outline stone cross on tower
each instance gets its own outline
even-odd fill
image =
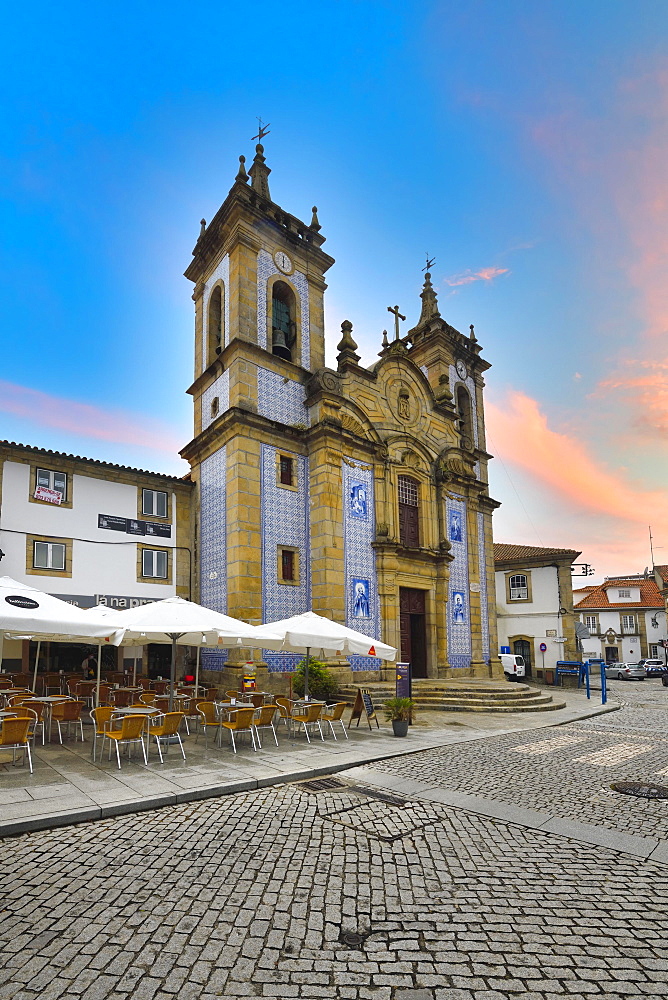
[[[400,336],[399,321],[405,321],[407,316],[400,314],[398,304],[394,308],[387,306],[387,310],[393,314],[395,318],[395,341],[400,340]]]

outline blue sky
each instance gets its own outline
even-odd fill
[[[329,361],[333,362],[341,321],[350,318],[366,364],[374,360],[394,302],[415,323],[426,251],[438,259],[432,271],[443,315],[460,330],[474,323],[488,361],[487,393],[493,494],[503,502],[495,527],[498,540],[575,547],[602,573],[641,571],[649,560],[646,524],[653,523],[658,561],[668,561],[666,522],[668,192],[664,175],[668,148],[668,9],[664,2],[597,2],[337,2],[272,4],[259,0],[251,6],[203,3],[190,10],[173,3],[31,5],[5,12],[0,123],[0,323],[4,362],[0,378],[0,437],[169,472],[186,471],[174,452],[191,437],[191,399],[183,393],[192,377],[193,306],[184,276],[202,216],[210,220],[232,184],[240,152],[251,158],[257,114],[272,124],[265,144],[273,199],[303,219],[317,203],[327,250],[336,258],[327,295]]]

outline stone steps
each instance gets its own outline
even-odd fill
[[[502,713],[519,712],[553,711],[565,708],[565,703],[553,699],[552,694],[521,683],[496,682],[413,680],[413,698],[418,709],[426,711],[457,711]],[[383,702],[395,696],[394,688],[389,684],[376,682],[363,685],[369,691],[375,706],[380,709]],[[358,686],[347,684],[340,689],[338,697],[350,703],[354,701]]]

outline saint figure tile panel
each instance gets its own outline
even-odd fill
[[[447,622],[448,660],[451,667],[462,668],[470,666],[472,654],[469,595],[468,550],[468,539],[466,519],[466,504],[463,498],[449,498],[446,502],[446,521],[453,559],[449,569],[449,598],[446,606]]]
[[[372,545],[375,538],[375,513],[373,469],[345,457],[343,464],[344,553],[347,594],[346,625],[375,639],[380,639],[380,604],[377,586],[375,555]],[[381,660],[363,656],[348,656],[349,661],[353,670],[380,669]]]

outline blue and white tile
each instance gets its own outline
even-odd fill
[[[477,518],[478,548],[480,591],[481,625],[482,639],[482,652],[483,660],[489,664],[490,660],[490,645],[487,573],[487,561],[486,544],[484,530],[484,514],[478,511]]]
[[[227,606],[227,562],[226,539],[226,448],[223,447],[203,461],[200,467],[200,597],[202,605],[225,614]]]
[[[202,430],[204,430],[216,419],[219,414],[222,414],[229,409],[229,370],[225,370],[202,394],[201,399],[201,408]],[[218,397],[219,402],[218,409],[218,413],[214,416],[211,411],[211,405],[214,398]]]
[[[373,469],[350,458],[343,459],[344,558],[346,589],[346,625],[375,639],[381,639],[380,602],[378,591],[375,552],[372,546],[375,539],[375,489]],[[381,660],[360,656],[348,656],[352,670],[380,670]],[[359,600],[361,587],[365,588],[362,607]],[[369,613],[360,615],[360,609]]]
[[[459,530],[450,539],[452,559],[449,569],[449,599],[446,606],[446,616],[448,655],[448,660],[451,667],[461,668],[470,667],[472,656],[470,613],[470,600],[468,558],[468,534],[466,516],[466,503],[463,497],[453,497],[446,500],[446,523],[449,527],[449,536],[453,535],[451,524],[455,515]],[[457,595],[463,595],[463,620],[457,620],[460,613],[455,611]]]
[[[217,282],[221,281],[223,286],[224,338],[225,347],[229,342],[229,259],[229,254],[225,254],[221,259],[205,283],[202,295],[203,309],[202,336],[202,372],[207,368],[207,346],[209,302],[210,296]]]
[[[288,378],[271,370],[257,366],[258,413],[265,417],[290,426],[310,426],[310,414],[305,402],[306,398],[306,391],[302,383]]]

